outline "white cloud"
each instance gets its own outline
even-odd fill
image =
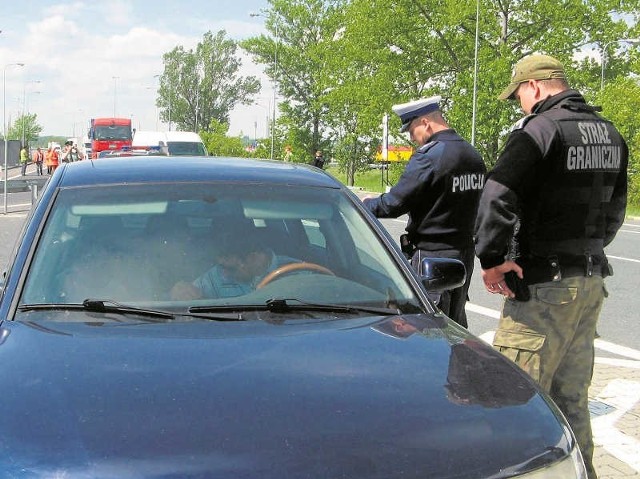
[[[249,18],[243,8],[236,7],[235,18],[225,18],[208,2],[193,1],[180,5],[181,17],[176,17],[176,4],[164,1],[136,1],[76,2],[50,4],[47,0],[40,0],[41,8],[30,8],[28,15],[16,8],[5,16],[0,41],[0,67],[6,67],[6,118],[14,118],[20,114],[24,104],[31,113],[36,113],[44,135],[78,136],[87,128],[90,117],[117,115],[133,118],[134,128],[155,129],[157,124],[156,95],[157,79],[153,76],[163,72],[162,55],[180,44],[186,49],[195,48],[205,32],[224,29],[229,37],[238,39],[264,33],[264,25]],[[231,134],[244,133],[252,137],[256,129],[259,136],[264,136],[272,89],[264,71],[239,49],[238,53],[242,55],[242,74],[258,76],[263,86],[259,106],[239,107],[231,113]],[[25,62],[24,69],[5,65],[16,62]],[[189,8],[190,3],[205,5],[207,9]],[[254,4],[262,4],[265,0],[250,0]],[[163,130],[168,125],[158,125]]]

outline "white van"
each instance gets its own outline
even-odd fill
[[[165,133],[169,154],[171,156],[208,156],[207,150],[202,140],[198,134],[194,132],[176,131],[169,131]]]
[[[133,136],[132,145],[132,149],[137,150],[146,150],[155,149],[159,147],[161,151],[166,151],[167,144],[166,133],[159,131],[142,131],[136,130]]]

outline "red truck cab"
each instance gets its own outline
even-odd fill
[[[98,158],[100,152],[107,150],[120,150],[132,147],[132,127],[130,118],[111,118],[98,118],[92,119],[88,136],[91,142],[91,158]]]

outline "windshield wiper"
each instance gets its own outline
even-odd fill
[[[23,311],[46,310],[81,310],[95,312],[103,312],[125,314],[135,314],[145,316],[167,319],[174,319],[175,315],[169,312],[158,310],[139,308],[118,303],[111,300],[107,300],[85,299],[81,304],[77,303],[73,303],[65,304],[61,303],[37,304],[27,304],[19,306],[18,310]]]
[[[87,298],[81,304],[77,303],[35,304],[27,304],[17,307],[21,311],[48,310],[78,310],[96,312],[124,314],[133,314],[164,319],[175,319],[176,316],[186,316],[196,318],[218,321],[243,321],[244,319],[241,315],[225,316],[216,316],[201,314],[195,314],[184,312],[178,312],[174,313],[166,311],[142,308],[121,304],[111,300],[101,300]]]
[[[227,311],[268,311],[274,313],[303,312],[309,312],[313,311],[322,312],[329,312],[355,314],[362,313],[387,316],[400,314],[397,309],[369,307],[321,303],[308,303],[296,298],[271,298],[263,304],[230,305],[195,306],[188,309],[189,312],[197,313]]]

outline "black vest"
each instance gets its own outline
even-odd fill
[[[539,114],[552,121],[529,123],[524,128],[554,128],[554,132],[547,132],[546,138],[553,138],[541,165],[536,172],[536,181],[539,185],[534,198],[526,198],[523,210],[523,226],[518,235],[521,252],[544,257],[551,255],[603,255],[604,242],[607,220],[606,216],[616,182],[621,171],[626,171],[628,156],[626,144],[614,126],[595,112],[594,108],[584,103],[569,100]]]

